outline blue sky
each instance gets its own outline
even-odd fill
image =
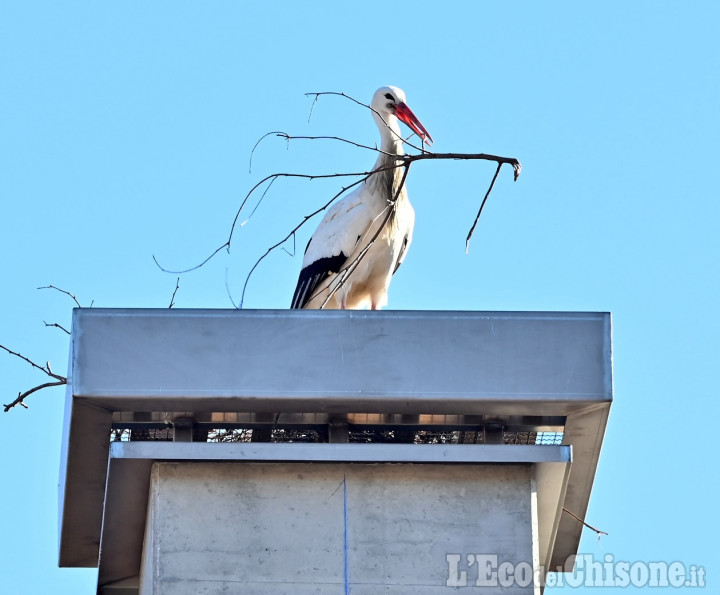
[[[422,162],[412,166],[407,187],[417,215],[413,247],[390,288],[390,309],[611,311],[613,315],[615,398],[587,520],[610,534],[599,541],[587,531],[580,552],[630,561],[674,561],[705,566],[708,586],[718,585],[716,423],[720,410],[715,389],[720,383],[718,336],[718,159],[720,75],[717,2],[365,3],[117,2],[24,2],[0,4],[0,251],[4,281],[0,295],[0,342],[64,373],[68,338],[42,321],[69,325],[72,302],[64,294],[35,288],[52,283],[99,307],[167,307],[177,278],[157,269],[151,255],[171,269],[192,266],[223,242],[240,201],[253,184],[272,171],[324,173],[366,170],[376,157],[370,152],[332,144],[265,140],[255,152],[251,174],[247,167],[252,146],[267,131],[336,135],[371,144],[377,140],[376,126],[364,110],[341,98],[321,97],[308,124],[311,91],[342,91],[366,102],[381,84],[402,86],[409,104],[435,139],[434,151],[483,152],[519,157],[525,169],[515,184],[509,170],[502,171],[466,256],[464,239],[495,168],[483,162]],[[57,569],[57,481],[64,391],[55,388],[29,397],[28,408],[0,414],[0,454],[5,482],[1,492],[0,589],[4,593],[91,593],[96,579],[95,570]],[[332,196],[338,183],[279,181],[233,242],[232,250],[180,279],[176,307],[228,308],[239,296],[249,266],[299,218]],[[298,239],[298,256],[274,253],[250,280],[245,307],[286,308],[291,298],[311,225]],[[43,379],[22,362],[0,352],[0,391],[3,403]]]

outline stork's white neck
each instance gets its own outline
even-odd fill
[[[383,114],[385,121],[376,113],[372,113],[379,130],[381,139],[381,150],[385,152],[400,155],[404,154],[403,144],[399,122],[396,116],[392,114]]]

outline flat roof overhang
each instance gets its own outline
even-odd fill
[[[114,445],[111,453],[109,439],[113,412],[215,412],[447,414],[565,418],[563,445],[572,445],[572,466],[563,482],[562,506],[583,518],[586,512],[612,399],[611,317],[606,313],[381,311],[75,309],[73,319],[60,483],[60,566],[97,567],[102,536],[104,556],[108,554],[108,532],[121,541],[124,537],[108,528],[128,526],[103,516],[105,508],[122,500],[132,485],[143,490],[142,472],[121,483],[112,479],[123,469],[142,469],[155,460],[214,460],[229,456],[248,461],[257,450],[218,450],[231,445],[186,445]],[[558,515],[549,567],[563,566],[579,545],[583,525],[567,515]],[[421,453],[441,446],[401,445],[363,451],[376,445],[350,445],[353,461],[377,451],[394,461],[406,448],[415,449],[401,456],[435,457]],[[460,445],[468,462],[483,462],[490,451]],[[512,447],[500,445],[503,454],[513,463]],[[558,453],[556,462],[569,462],[569,452]],[[292,445],[266,445],[277,452]],[[391,457],[388,452],[403,446]]]

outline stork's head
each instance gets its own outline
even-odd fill
[[[406,104],[405,93],[399,88],[392,86],[385,86],[377,90],[374,95],[371,104],[374,111],[374,115],[383,136],[388,127],[394,133],[399,134],[399,128],[396,124],[396,118],[405,124],[427,144],[432,144],[432,138],[425,128]],[[378,114],[382,120],[378,122]]]

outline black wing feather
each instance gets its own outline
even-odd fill
[[[347,260],[347,256],[341,252],[340,254],[319,259],[305,266],[300,272],[298,282],[294,293],[291,305],[291,309],[300,309],[305,306],[312,296],[315,290],[330,274],[339,272]]]
[[[407,249],[408,243],[408,236],[406,235],[404,239],[402,247],[398,255],[398,258],[393,271],[393,275],[396,273],[400,265],[402,264],[405,253]]]

